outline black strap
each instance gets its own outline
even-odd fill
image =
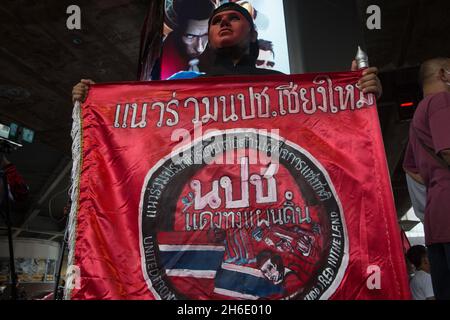
[[[442,158],[437,155],[433,149],[429,147],[417,136],[417,131],[416,134],[417,139],[423,148],[425,150],[442,166],[447,169],[450,170],[450,165]]]

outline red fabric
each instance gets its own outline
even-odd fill
[[[410,299],[406,269],[375,102],[354,87],[362,74],[356,72],[343,73],[206,78],[166,82],[102,84],[92,86],[81,113],[82,133],[82,161],[76,222],[73,264],[80,268],[80,286],[71,290],[71,299],[125,299],[188,298],[193,299],[243,297],[248,299],[273,297],[351,299]],[[276,190],[273,201],[264,201],[255,193],[257,182],[251,179],[265,174],[268,165],[245,163],[245,157],[241,157],[241,163],[229,165],[211,164],[197,167],[186,177],[180,163],[168,167],[165,157],[180,146],[179,141],[170,141],[175,129],[185,129],[194,136],[193,119],[197,118],[193,103],[185,103],[187,98],[203,99],[224,96],[227,101],[226,113],[230,113],[232,96],[236,110],[237,121],[224,122],[222,105],[219,98],[218,119],[206,121],[202,130],[256,129],[279,130],[273,141],[284,141],[278,172],[263,178],[263,196],[270,198],[266,190]],[[283,262],[292,274],[280,283],[272,284],[258,268],[269,258]],[[213,189],[213,182],[218,181],[219,198],[210,198],[204,209],[215,213],[210,215],[194,208],[194,181],[201,181],[203,196]],[[251,104],[249,91],[270,98],[270,117],[243,117],[250,113]],[[227,177],[232,181],[233,199],[245,198],[250,204],[244,208],[233,209],[224,192]],[[298,111],[294,100],[289,111],[285,98],[282,107],[279,98],[283,97],[280,85],[299,95]],[[371,266],[380,267],[381,289],[368,289],[372,271]],[[146,123],[136,128],[131,127],[133,102],[139,111],[135,122],[139,122],[146,103]],[[354,91],[354,103],[339,100],[339,92]],[[257,287],[245,286],[225,279],[247,279]],[[152,203],[148,199],[158,199],[162,204],[153,215]],[[155,180],[157,170],[161,169],[164,162],[167,185],[161,175]],[[206,253],[207,259],[183,260],[190,254],[199,257]],[[300,151],[301,156],[288,159],[288,145],[293,154]],[[129,113],[125,120],[122,113],[127,103]],[[249,185],[249,196],[245,197],[243,185]],[[276,188],[270,187],[270,176],[276,181]],[[239,98],[246,99],[244,113]],[[173,240],[160,244],[161,237]],[[298,215],[286,210],[296,207]],[[294,164],[303,167],[302,171],[296,171]],[[201,103],[200,119],[205,112]],[[181,185],[173,179],[184,179]],[[159,116],[164,105],[162,122]],[[256,97],[253,101],[258,115]],[[307,162],[311,171],[305,171]]]
[[[28,195],[29,191],[28,187],[23,178],[17,170],[15,165],[9,163],[4,169],[6,174],[9,187],[11,193],[14,201],[19,202],[25,201]]]
[[[163,47],[161,59],[161,80],[167,79],[176,73],[182,71],[187,71],[189,68],[188,59],[182,55],[179,48],[176,43],[177,39],[173,33],[171,33],[164,42]],[[182,41],[179,38],[178,41]]]
[[[407,253],[410,248],[411,248],[411,244],[408,238],[407,237],[406,232],[403,230],[401,230],[401,236],[403,248],[404,255],[406,256]]]

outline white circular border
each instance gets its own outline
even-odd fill
[[[155,164],[149,171],[145,178],[141,193],[141,197],[139,207],[139,242],[141,257],[141,266],[144,279],[149,289],[155,297],[157,299],[161,300],[161,298],[155,290],[147,273],[145,259],[145,255],[143,243],[142,224],[143,201],[147,185],[154,173],[169,159],[191,148],[201,141],[203,141],[219,135],[235,134],[242,133],[248,133],[265,136],[282,142],[288,145],[306,155],[322,172],[335,198],[340,211],[345,244],[341,263],[338,272],[331,285],[320,295],[320,300],[328,300],[340,285],[348,265],[349,259],[349,244],[344,212],[341,202],[333,185],[327,171],[316,158],[312,156],[309,152],[298,145],[290,141],[283,138],[276,134],[270,133],[263,129],[229,129],[227,130],[210,130],[201,137],[196,139],[188,144],[173,151]]]

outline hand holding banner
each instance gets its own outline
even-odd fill
[[[395,211],[374,98],[361,92],[356,85],[360,76],[359,72],[343,73],[205,78],[164,82],[109,84],[93,85],[86,101],[75,119],[80,129],[74,145],[77,172],[71,217],[70,265],[78,266],[81,286],[65,293],[72,299],[408,299],[409,291]],[[372,290],[366,286],[368,268],[374,264],[381,270],[381,289]]]

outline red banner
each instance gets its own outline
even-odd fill
[[[72,299],[326,299],[406,299],[410,297],[405,264],[374,97],[362,93],[356,86],[360,72],[345,73],[207,78],[189,80],[93,85],[85,104],[74,112],[74,131],[73,204],[70,221],[69,287],[65,296]]]

